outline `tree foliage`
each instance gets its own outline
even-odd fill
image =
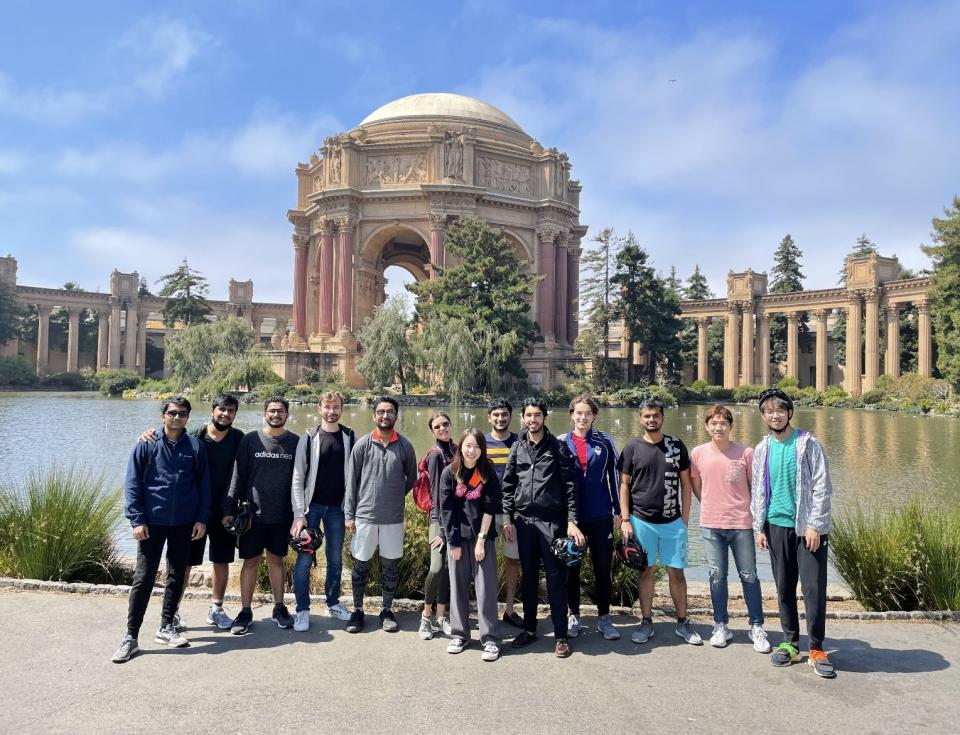
[[[174,271],[157,280],[157,284],[163,284],[157,296],[168,299],[163,309],[163,318],[165,326],[172,327],[178,323],[189,326],[205,321],[211,310],[207,300],[208,287],[207,280],[197,271],[190,268],[185,257],[180,266]]]
[[[923,251],[931,258],[934,270],[933,284],[930,293],[932,318],[935,331],[937,351],[937,366],[943,378],[960,388],[960,196],[955,196],[950,207],[944,208],[944,217],[932,219],[932,238],[934,244],[922,246]]]
[[[427,320],[422,326],[422,331],[415,342],[415,350],[418,366],[422,367],[423,371],[436,373],[439,377],[436,386],[446,392],[454,405],[459,405],[462,396],[474,386],[477,376],[477,365],[483,358],[481,346],[477,344],[467,322],[457,318],[444,319],[436,316]],[[495,356],[491,364],[497,363]]]
[[[16,300],[13,284],[0,280],[0,344],[20,336],[21,324],[24,314],[24,309]]]
[[[774,253],[774,265],[771,271],[772,278],[769,289],[770,293],[792,293],[803,291],[803,281],[805,277],[801,270],[800,261],[802,252],[788,232],[783,238]],[[787,320],[784,314],[774,314],[770,320],[770,339],[771,359],[773,363],[781,363],[787,359]],[[798,341],[803,339],[809,331],[806,312],[801,312],[798,316]]]
[[[583,340],[578,339],[573,347],[582,356],[593,361],[593,382],[598,389],[603,390],[613,378],[613,370],[609,358],[610,323],[616,319],[614,304],[616,299],[615,287],[611,280],[616,270],[616,256],[623,243],[623,238],[616,236],[612,228],[606,228],[590,241],[595,244],[586,246],[581,257],[581,269],[580,296],[582,307],[589,329]]]
[[[414,356],[406,334],[411,322],[408,317],[409,303],[405,296],[393,296],[377,307],[358,332],[357,338],[362,350],[362,356],[357,365],[357,369],[369,386],[375,390],[393,384],[395,380],[399,381],[402,395],[406,395],[408,378],[413,372]]]
[[[224,391],[246,389],[274,378],[271,360],[256,343],[253,328],[248,321],[238,318],[229,318],[213,322],[205,322],[187,327],[172,334],[166,344],[167,358],[174,383],[180,388],[191,387],[202,395],[211,395]]]
[[[416,309],[418,320],[425,324],[433,318],[442,320],[459,319],[468,325],[475,344],[482,346],[482,353],[477,359],[474,372],[478,389],[491,391],[501,389],[506,375],[526,377],[520,359],[529,344],[541,339],[537,324],[528,316],[535,286],[541,277],[528,272],[527,265],[518,258],[511,244],[484,221],[474,218],[461,218],[448,225],[445,237],[445,248],[452,257],[437,279],[407,285],[408,289],[418,297]]]
[[[683,365],[697,366],[698,350],[698,329],[696,319],[688,318],[682,320],[683,326],[680,336],[681,346],[681,359]],[[699,265],[695,265],[693,273],[687,278],[686,285],[682,287],[682,297],[687,300],[700,300],[714,298],[714,294],[710,288],[707,280],[700,270]],[[722,367],[723,351],[723,328],[720,322],[713,320],[708,328],[708,365],[712,367],[715,358]],[[719,326],[719,354],[715,356],[711,349],[712,343],[711,339]],[[695,376],[707,380],[707,376]]]
[[[832,337],[835,343],[835,356],[838,364],[846,365],[846,347],[847,313],[846,309],[840,309],[837,313],[832,332]],[[864,234],[857,238],[855,246],[845,258],[843,267],[839,274],[840,278],[839,282],[842,286],[847,286],[847,277],[846,262],[849,257],[860,257],[871,254],[878,253],[878,247]],[[863,332],[865,327],[861,326],[861,345],[864,338]]]
[[[639,342],[648,355],[646,377],[651,383],[656,380],[658,367],[668,376],[673,377],[678,373],[681,360],[681,345],[679,335],[681,328],[679,299],[673,290],[667,288],[664,281],[648,263],[648,255],[631,233],[616,256],[616,272],[611,280],[618,288],[616,307],[616,315],[623,320],[628,337],[628,355],[632,354],[632,345]]]

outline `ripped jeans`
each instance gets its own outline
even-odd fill
[[[750,624],[762,625],[764,621],[763,615],[761,589],[757,574],[756,556],[753,530],[749,529],[718,529],[701,527],[700,534],[704,544],[706,558],[709,570],[710,589],[715,623],[728,623],[728,568],[729,554],[728,549],[732,550],[736,566],[741,582]]]

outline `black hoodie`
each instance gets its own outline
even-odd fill
[[[521,431],[518,439],[511,449],[502,481],[503,509],[513,523],[515,516],[563,524],[567,521],[577,522],[577,485],[573,467],[573,458],[564,442],[560,441],[544,426],[544,436],[538,444],[532,445],[529,441],[527,428]]]

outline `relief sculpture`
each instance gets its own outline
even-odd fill
[[[426,155],[422,153],[413,154],[386,156],[373,156],[366,159],[366,185],[384,185],[426,182]]]
[[[487,157],[478,157],[479,176],[478,183],[487,188],[508,193],[530,195],[530,167],[519,164],[507,162]]]

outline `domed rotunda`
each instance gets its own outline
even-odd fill
[[[298,194],[296,207],[287,213],[294,228],[294,327],[285,344],[283,372],[288,379],[297,379],[304,368],[340,370],[352,386],[364,383],[355,370],[357,344],[353,335],[385,298],[384,270],[394,265],[404,268],[418,280],[430,279],[445,263],[444,228],[451,219],[467,215],[484,219],[503,233],[532,273],[544,274],[531,309],[544,337],[525,362],[530,384],[550,388],[561,378],[560,368],[571,359],[571,346],[577,334],[580,243],[588,228],[579,224],[579,183],[570,179],[569,157],[555,148],[545,148],[507,114],[484,101],[457,94],[435,93],[406,96],[388,103],[373,111],[351,130],[328,137],[307,164],[297,164]]]

